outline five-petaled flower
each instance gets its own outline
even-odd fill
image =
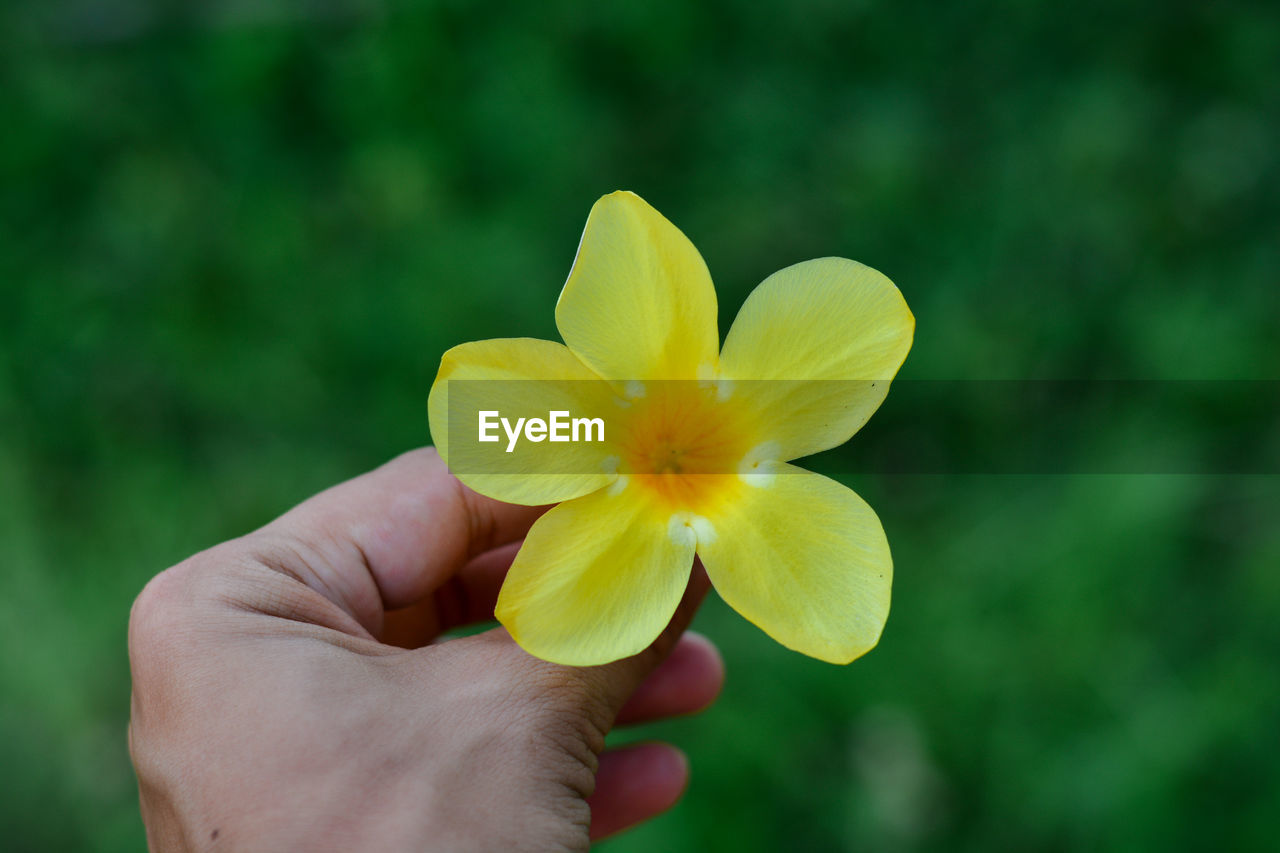
[[[848,663],[877,644],[889,610],[893,563],[882,527],[872,508],[846,486],[786,462],[845,443],[877,409],[911,346],[915,320],[895,285],[875,270],[841,257],[802,262],[771,275],[750,294],[720,347],[715,292],[704,261],[686,236],[635,194],[617,191],[594,205],[554,315],[565,344],[532,339],[499,339],[462,344],[444,354],[429,404],[432,433],[440,452],[467,486],[498,500],[531,505],[558,503],[534,524],[509,570],[495,614],[523,649],[548,661],[576,665],[601,664],[640,652],[659,635],[680,602],[696,553],[719,594],[733,608],[788,648],[831,662]],[[510,398],[492,406],[548,410],[546,399],[532,399],[555,380],[558,395],[579,396],[582,410],[597,407],[602,396],[613,400],[615,426],[605,442],[574,447],[573,453],[590,455],[589,465],[552,471],[461,471],[449,458],[449,384],[455,380],[548,380],[493,384]]]

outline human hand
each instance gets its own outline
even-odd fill
[[[709,641],[684,631],[709,585],[699,566],[671,625],[645,653],[605,666],[578,669],[544,662],[523,652],[502,628],[430,645],[443,630],[492,618],[494,602],[519,540],[542,510],[498,503],[471,492],[451,476],[432,449],[412,451],[371,472],[311,498],[261,530],[196,555],[152,579],[135,602],[128,632],[133,682],[130,748],[139,780],[143,816],[152,850],[573,850],[662,812],[679,798],[687,781],[687,764],[675,747],[654,743],[600,753],[611,726],[699,711],[715,698],[724,676],[720,658]]]

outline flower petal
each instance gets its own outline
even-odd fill
[[[515,425],[517,417],[547,417],[551,411],[566,411],[577,417],[594,416],[609,406],[613,396],[610,387],[581,363],[564,345],[549,341],[521,338],[488,340],[462,344],[445,352],[428,400],[430,427],[435,446],[454,474],[469,487],[482,494],[511,504],[542,505],[579,497],[606,486],[616,478],[609,459],[618,453],[610,441],[542,442],[517,441],[515,452],[508,453],[509,439],[501,425],[495,426],[496,442],[479,442],[479,411],[495,411]]]
[[[592,208],[571,271],[556,305],[556,323],[567,346],[586,364],[607,380],[694,379],[702,372],[714,371],[719,344],[715,293],[705,262],[687,237],[642,199],[630,192],[616,192],[600,199]]]
[[[729,605],[786,647],[832,663],[848,663],[876,645],[889,612],[892,564],[886,536],[874,511],[852,490],[826,477],[782,463],[770,477],[762,477],[709,519],[715,535],[699,536],[698,553],[716,590]]]
[[[670,533],[669,525],[638,492],[634,484],[623,485],[556,506],[534,524],[508,572],[494,614],[523,648],[535,656],[560,664],[584,666],[603,664],[636,654],[653,642],[672,618],[688,582],[694,555],[694,535],[684,527]]]
[[[779,442],[781,460],[793,459],[843,444],[866,422],[882,402],[911,345],[915,320],[898,289],[882,273],[844,258],[825,258],[796,264],[771,275],[751,293],[730,328],[721,356],[721,376],[731,381],[732,394],[744,396],[757,411],[768,413],[774,425],[769,439]]]

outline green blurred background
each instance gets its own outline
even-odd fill
[[[633,188],[679,225],[702,251],[719,287],[723,330],[752,286],[776,268],[835,253],[881,268],[901,286],[919,322],[903,378],[1280,378],[1280,18],[1274,4],[934,2],[503,4],[358,0],[165,3],[49,0],[0,7],[0,845],[7,850],[139,850],[144,842],[124,739],[130,689],[124,638],[129,604],[149,576],[196,550],[254,528],[316,490],[429,440],[424,403],[441,352],[460,341],[502,336],[556,337],[552,309],[592,201],[614,188]],[[831,667],[785,651],[715,600],[698,621],[724,648],[730,679],[714,712],[641,732],[674,739],[692,755],[693,783],[677,810],[605,847],[613,851],[1267,849],[1280,813],[1280,479],[1275,476],[938,476],[845,476],[880,512],[896,555],[895,609],[880,647],[849,668]],[[1118,426],[1101,415],[1089,427],[1102,435]]]

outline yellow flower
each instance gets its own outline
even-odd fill
[[[556,323],[566,345],[534,339],[499,339],[462,344],[445,353],[429,402],[432,435],[440,452],[464,484],[497,500],[530,505],[559,503],[534,524],[509,571],[495,615],[522,647],[539,658],[570,665],[598,665],[638,653],[654,640],[670,620],[686,586],[696,553],[724,601],[783,645],[825,661],[847,664],[877,644],[889,609],[893,562],[877,515],[853,490],[786,462],[844,443],[879,406],[911,345],[915,321],[898,289],[879,272],[847,259],[826,258],[799,263],[771,275],[748,297],[720,348],[715,291],[704,261],[686,236],[634,193],[616,192],[599,200],[590,213],[574,264],[556,306]],[[472,441],[477,407],[498,413],[548,411],[601,414],[607,426],[601,441],[524,444],[516,454],[502,429],[483,446]],[[478,452],[502,464],[477,465]]]

